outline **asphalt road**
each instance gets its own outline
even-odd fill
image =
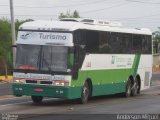
[[[12,85],[9,83],[0,83],[0,96],[5,95],[11,95],[12,93]]]
[[[152,86],[150,89],[142,91],[140,95],[135,97],[125,98],[122,97],[118,95],[105,96],[95,97],[90,100],[88,104],[78,104],[76,100],[53,99],[46,98],[41,104],[33,104],[30,98],[31,97],[24,97],[16,98],[18,97],[6,98],[1,98],[0,101],[0,113],[8,113],[16,115],[20,113],[19,118],[26,120],[39,120],[44,119],[46,120],[52,118],[50,117],[60,120],[65,118],[65,120],[71,120],[73,117],[78,120],[87,118],[91,118],[93,120],[96,118],[99,119],[99,117],[106,120],[106,118],[110,117],[114,117],[105,114],[156,114],[160,113],[160,86]]]
[[[160,73],[155,73],[153,74],[152,75],[152,80],[160,80]]]

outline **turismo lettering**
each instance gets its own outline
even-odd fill
[[[62,35],[56,35],[48,34],[48,35],[41,33],[39,33],[40,37],[40,39],[48,39],[61,40],[66,40],[66,36]]]

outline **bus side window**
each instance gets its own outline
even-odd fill
[[[151,45],[152,41],[150,37],[151,36],[143,36],[142,43],[142,52],[145,54],[151,54]]]
[[[110,32],[100,32],[99,39],[99,52],[105,54],[112,52],[111,51],[111,46],[109,42],[110,38]]]
[[[93,31],[89,30],[91,31],[88,30],[86,33],[86,52],[91,53],[98,53],[99,51],[99,32],[97,31]]]
[[[141,35],[133,35],[133,52],[136,53],[141,53],[142,49],[142,39]]]

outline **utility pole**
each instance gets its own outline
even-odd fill
[[[16,44],[16,40],[15,29],[14,14],[13,4],[13,0],[10,0],[10,7],[11,21],[11,25],[12,39],[12,45],[15,45]],[[15,64],[16,50],[15,46],[14,48],[13,46],[13,67]]]

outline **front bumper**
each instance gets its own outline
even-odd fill
[[[35,96],[51,97],[56,98],[64,98],[71,99],[80,98],[82,89],[82,87],[72,87],[58,86],[42,85],[25,84],[21,84],[13,83],[12,87],[13,93],[13,95],[20,96],[20,95]]]

